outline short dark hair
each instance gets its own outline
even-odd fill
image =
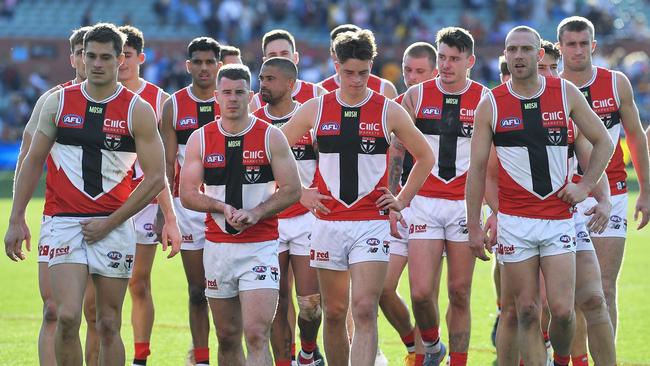
[[[115,51],[116,55],[120,55],[123,51],[123,46],[126,39],[126,35],[119,31],[116,25],[109,23],[97,23],[88,30],[84,36],[84,49],[86,49],[89,42],[108,43],[112,43]]]
[[[239,48],[233,46],[227,45],[221,45],[220,48],[220,61],[223,62],[226,56],[241,56],[241,52]]]
[[[223,77],[227,78],[231,80],[245,80],[250,90],[251,73],[249,69],[246,65],[240,64],[230,64],[224,66],[220,68],[217,74],[217,85]]]
[[[500,56],[499,57],[499,67],[501,75],[509,75],[511,74],[508,68],[506,60],[504,56],[502,55]]]
[[[404,53],[404,57],[408,56],[415,58],[421,58],[426,57],[428,60],[433,70],[436,66],[437,52],[434,46],[427,42],[415,42],[407,47]]]
[[[541,47],[545,50],[545,54],[549,55],[554,58],[556,62],[560,60],[561,56],[560,50],[558,49],[554,43],[545,40],[541,40]]]
[[[125,46],[129,46],[135,49],[138,55],[142,53],[144,49],[144,37],[142,31],[135,27],[130,25],[124,25],[117,28],[127,36]]]
[[[288,41],[290,45],[293,53],[295,51],[295,40],[292,34],[285,30],[281,29],[275,29],[268,32],[263,36],[262,43],[262,50],[265,55],[266,47],[270,42],[281,39]]]
[[[465,52],[469,55],[474,55],[474,40],[472,36],[468,30],[462,28],[456,27],[446,27],[439,30],[436,35],[436,46],[440,49],[440,43],[443,43],[451,47],[455,47],[461,52]]]
[[[361,28],[353,24],[343,24],[334,28],[330,33],[330,39],[332,43],[336,38],[339,34],[346,32],[356,32],[361,30]]]
[[[187,50],[188,59],[191,59],[194,52],[197,51],[212,51],[214,54],[216,59],[220,59],[220,45],[217,41],[210,37],[197,37],[192,40],[189,44]]]
[[[85,26],[76,29],[72,31],[72,33],[69,39],[71,53],[74,53],[74,48],[75,46],[81,44],[83,47],[84,39],[85,34],[92,28],[89,26]]]
[[[572,16],[564,19],[560,22],[557,28],[557,41],[562,44],[561,38],[562,34],[566,31],[575,32],[581,32],[585,30],[588,30],[591,36],[592,41],[595,36],[595,30],[594,26],[592,22],[586,18],[578,16]]]
[[[297,79],[298,73],[297,67],[291,60],[281,57],[274,57],[268,59],[262,64],[261,68],[267,67],[275,67],[279,69],[286,76],[292,79]]]
[[[334,41],[333,46],[337,59],[341,64],[349,59],[369,60],[371,61],[377,56],[376,45],[373,33],[369,30],[365,29],[355,32],[345,32],[338,35]]]

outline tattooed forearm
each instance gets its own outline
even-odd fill
[[[403,144],[395,137],[394,137],[389,148],[389,168],[388,187],[390,191],[394,194],[396,194],[402,173],[403,168],[403,164],[405,153],[405,148]]]

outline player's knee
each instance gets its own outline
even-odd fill
[[[517,317],[519,325],[525,328],[529,328],[534,326],[539,325],[540,319],[540,305],[535,302],[526,302],[518,304],[517,309]]]
[[[214,324],[217,329],[217,337],[220,349],[229,350],[236,349],[236,347],[241,345],[241,329],[238,329],[235,325],[231,324]]]
[[[499,317],[499,326],[506,326],[510,328],[516,328],[518,325],[518,317],[516,308],[514,307],[506,307],[502,308]]]
[[[96,305],[93,298],[93,301],[86,301],[84,298],[83,310],[87,323],[92,324],[96,323]]]
[[[575,310],[573,305],[569,304],[559,304],[550,306],[551,316],[552,321],[556,324],[560,325],[562,327],[567,327],[575,318]]]
[[[298,316],[302,319],[308,321],[315,321],[321,318],[322,313],[321,302],[321,294],[313,294],[311,295],[301,296],[297,296],[299,311]]]
[[[377,304],[370,296],[353,302],[352,312],[355,325],[360,325],[372,323],[377,321]]]
[[[414,306],[430,303],[433,299],[433,289],[422,286],[415,286],[411,288],[411,299]]]
[[[594,293],[583,297],[584,298],[580,299],[579,306],[583,313],[588,324],[590,325],[603,323],[611,321],[609,315],[605,298],[602,293]]]
[[[73,311],[70,311],[64,308],[62,308],[57,310],[57,327],[60,328],[63,338],[67,338],[73,336],[77,334],[80,326],[81,320],[81,314]]]
[[[117,314],[110,313],[112,314],[102,314],[97,320],[96,324],[96,328],[98,335],[103,341],[112,339],[114,336],[118,334],[121,325],[121,321]]]
[[[244,334],[248,347],[253,347],[256,349],[260,349],[263,345],[269,341],[270,335],[270,325],[259,322],[251,324],[245,325],[244,330]]]
[[[137,278],[133,277],[129,282],[129,289],[130,293],[133,298],[142,299],[149,297],[151,292],[150,281],[144,278]]]
[[[449,287],[448,292],[450,306],[458,309],[467,308],[469,307],[470,299],[470,287],[463,284],[456,284],[452,283]]]
[[[43,319],[45,323],[55,323],[57,320],[57,308],[54,300],[52,299],[48,299],[44,301],[43,310]]]
[[[194,285],[190,285],[188,291],[189,295],[189,299],[190,305],[194,306],[198,306],[207,305],[207,299],[205,295],[205,288],[202,286]]]
[[[346,316],[347,318],[348,306],[347,301],[328,301],[323,304],[324,317],[327,322],[345,322]]]

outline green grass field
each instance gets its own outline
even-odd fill
[[[14,263],[6,258],[0,259],[0,365],[38,365],[37,340],[41,319],[41,300],[38,292],[36,254],[34,249],[24,263]],[[618,353],[619,366],[633,366],[650,365],[650,311],[649,300],[650,286],[646,262],[650,257],[646,246],[650,241],[650,228],[637,233],[636,225],[632,220],[632,209],[637,195],[631,193],[629,214],[630,222],[629,238],[620,280],[619,295],[619,320]],[[182,365],[190,344],[190,337],[187,316],[187,300],[184,274],[179,256],[169,261],[160,253],[156,259],[153,276],[153,293],[156,306],[156,318],[151,345],[150,365]],[[491,275],[491,263],[478,262],[476,267],[472,295],[472,334],[470,346],[469,365],[495,365],[496,353],[490,342],[490,332],[495,314],[495,303]],[[398,335],[381,315],[379,321],[380,347],[389,359],[391,365],[400,365],[405,352]],[[126,345],[127,361],[132,357],[132,333],[130,325],[130,299],[127,295],[124,311],[122,336]],[[33,236],[37,239],[43,199],[34,199],[28,209],[28,220]],[[4,237],[12,200],[6,198],[0,198],[0,212],[4,212],[0,220],[0,231]],[[404,275],[399,292],[408,299],[408,281]],[[443,315],[446,310],[446,291],[442,290],[440,296]],[[212,354],[216,356],[216,338],[213,331],[211,335]],[[444,342],[447,337],[443,324],[442,336]],[[4,183],[2,188],[6,193],[7,187]]]

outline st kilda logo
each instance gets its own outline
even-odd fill
[[[562,132],[560,128],[549,128],[547,132],[548,134],[548,141],[553,145],[558,145],[561,143],[562,139]]]
[[[360,147],[361,149],[364,153],[369,154],[373,152],[376,146],[376,138],[372,137],[363,137],[361,138]]]
[[[246,166],[244,176],[247,182],[252,184],[257,182],[260,179],[261,175],[261,170],[260,166]]]
[[[471,138],[472,136],[473,128],[473,124],[471,123],[463,122],[461,128],[461,135],[464,137]]]
[[[104,142],[104,146],[109,150],[113,151],[118,149],[121,145],[121,136],[119,135],[110,134],[106,134]]]
[[[291,149],[296,160],[303,160],[301,159],[305,156],[306,146],[304,145],[294,145],[296,146],[292,146]]]

